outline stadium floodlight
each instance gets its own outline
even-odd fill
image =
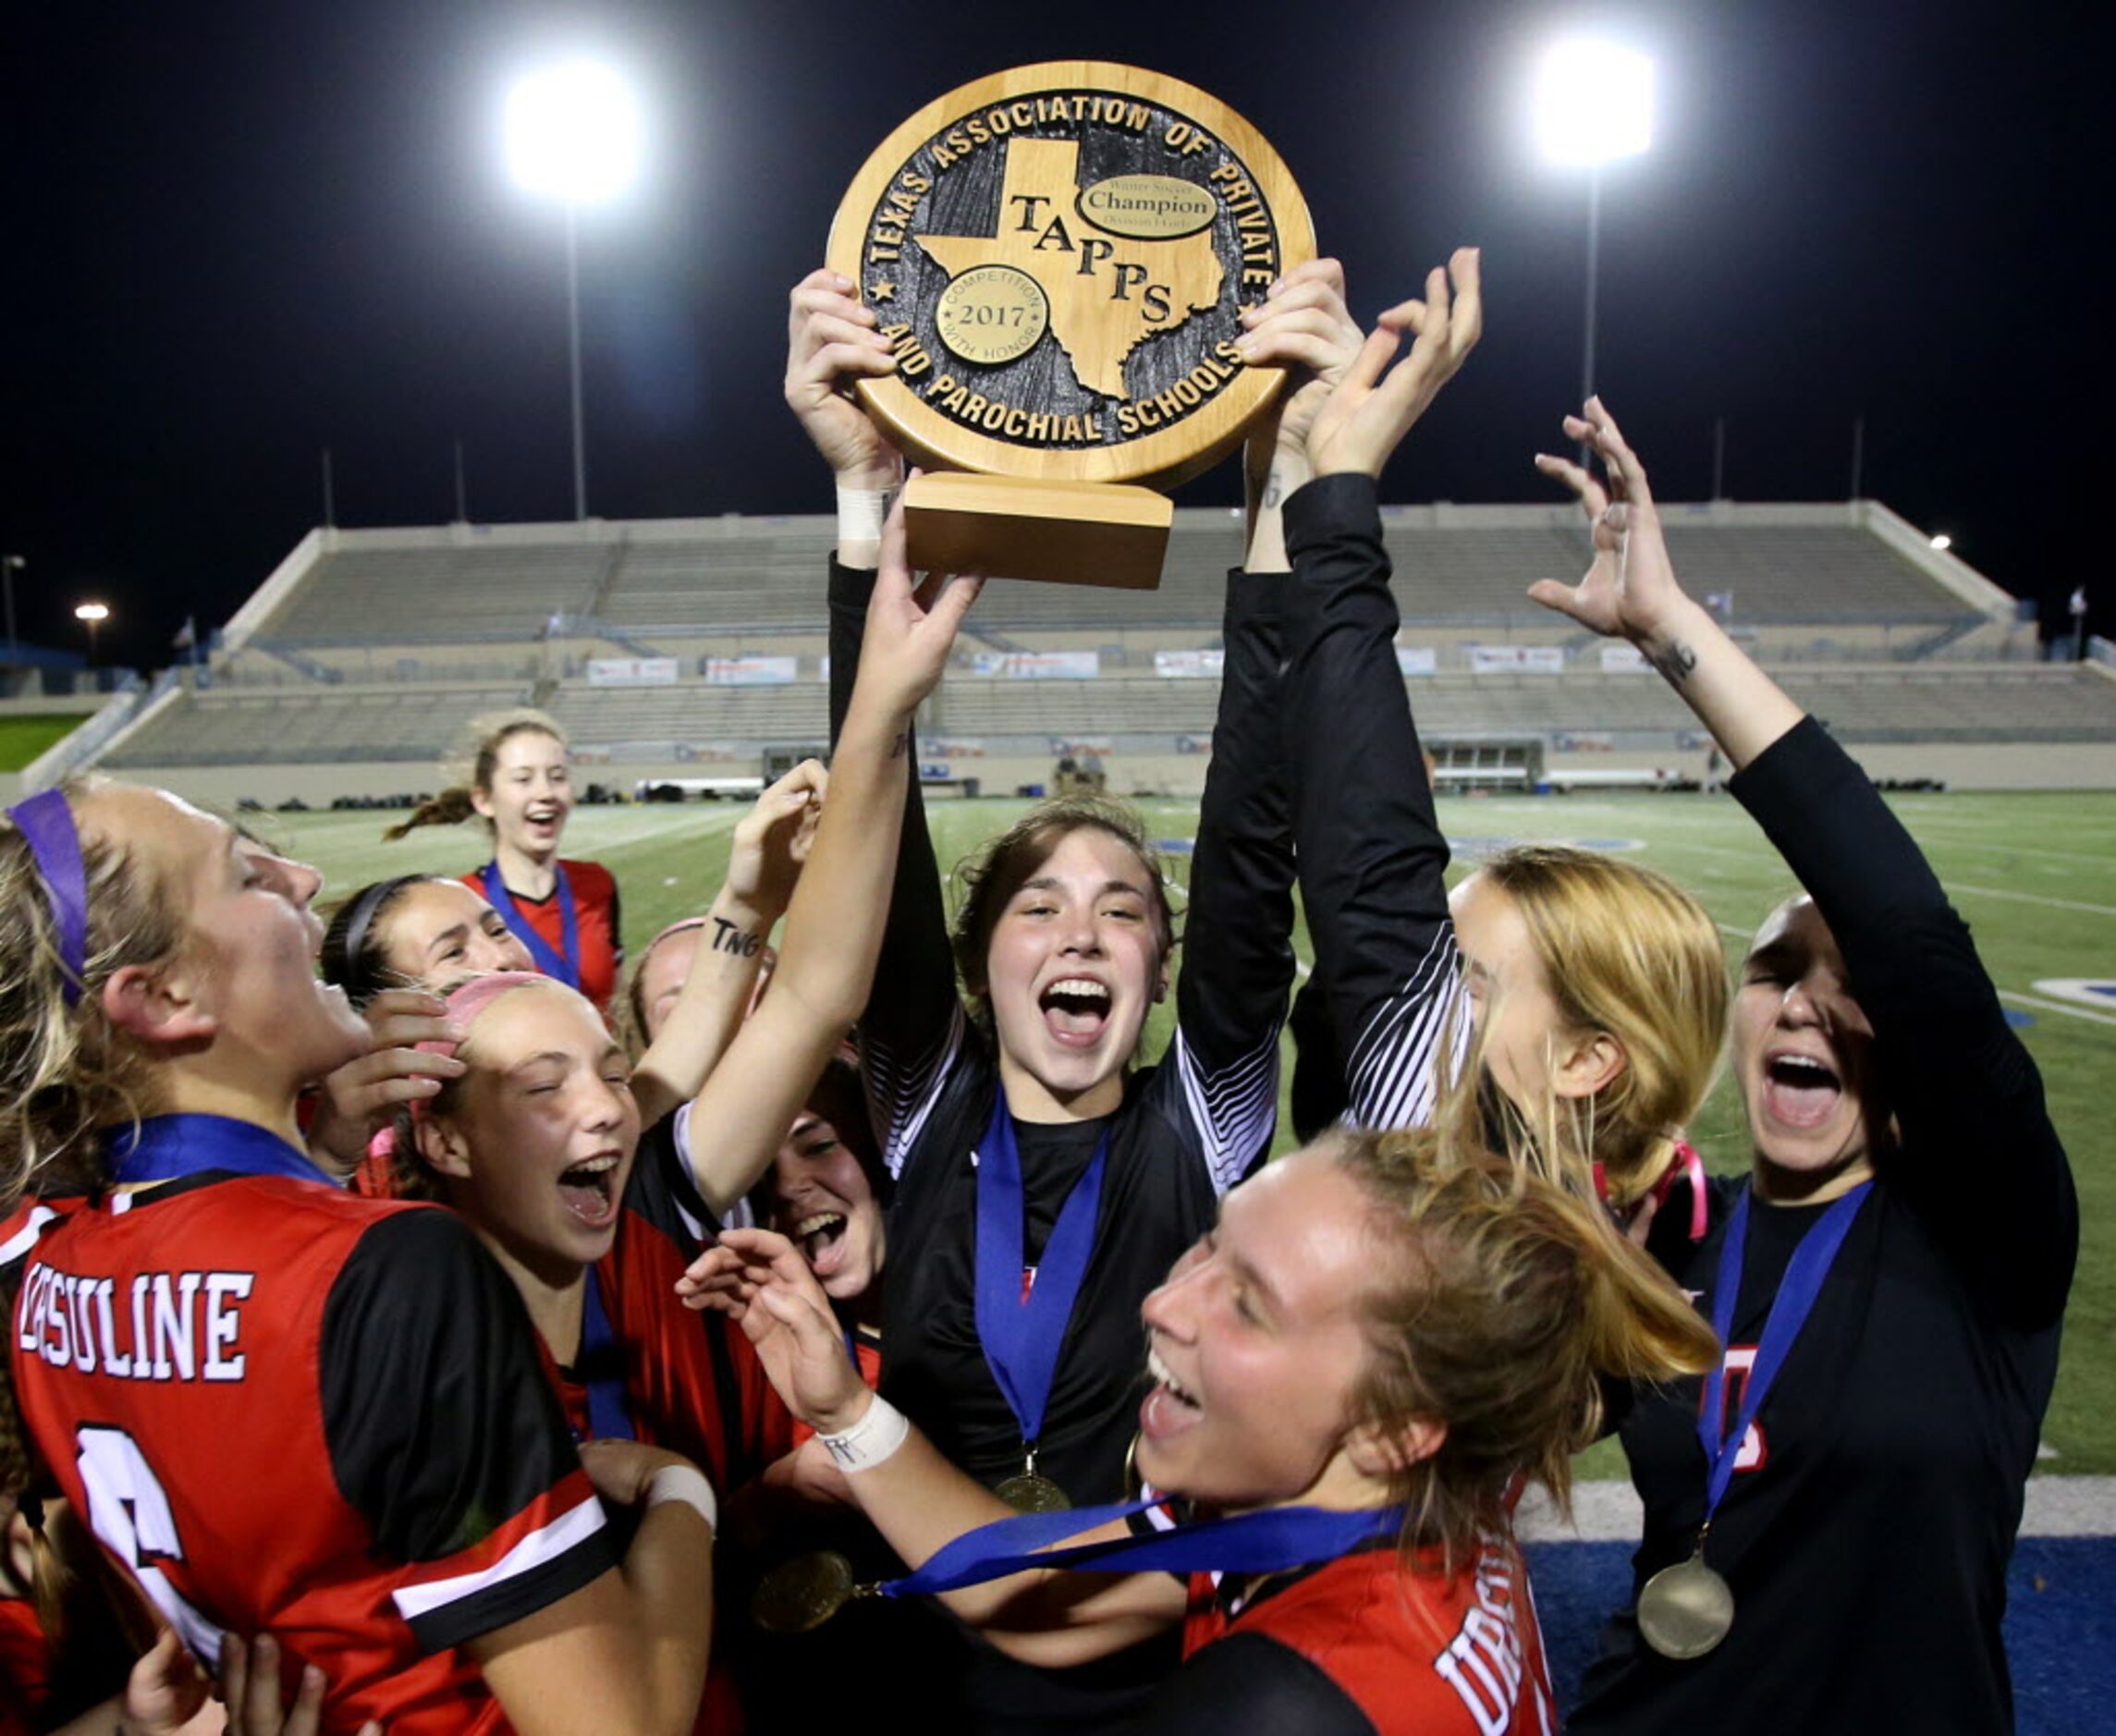
[[[92,601],[80,604],[74,610],[75,617],[86,625],[89,637],[89,663],[91,669],[95,666],[97,635],[101,625],[109,616],[111,611],[106,604]]]
[[[642,150],[642,119],[631,89],[612,66],[590,59],[566,59],[522,76],[510,91],[504,109],[506,148],[511,173],[523,190],[577,208],[604,203],[624,192],[637,174]]]
[[[1547,52],[1538,70],[1535,103],[1536,141],[1546,159],[1559,165],[1596,168],[1605,164],[1644,153],[1652,144],[1654,64],[1646,55],[1617,43],[1590,37],[1562,40]]]
[[[1605,165],[1646,152],[1652,140],[1655,74],[1652,59],[1637,50],[1607,39],[1576,37],[1560,40],[1545,52],[1535,84],[1534,129],[1542,155],[1554,165],[1588,170],[1588,226],[1581,402],[1594,395],[1601,172]]]
[[[1929,546],[1937,551],[1944,552],[1951,548],[1952,538],[1948,533],[1939,533],[1930,538]]]
[[[627,81],[611,66],[592,59],[575,58],[557,62],[522,76],[510,90],[504,109],[505,149],[513,179],[523,190],[561,203],[565,219],[575,507],[576,520],[586,519],[585,464],[581,360],[577,219],[581,208],[609,202],[626,190],[637,174],[642,151],[643,128],[639,106]]]

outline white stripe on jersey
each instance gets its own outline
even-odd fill
[[[401,1587],[391,1595],[399,1615],[408,1622],[471,1597],[555,1560],[602,1529],[607,1522],[600,1499],[592,1497],[523,1538],[492,1566],[482,1571]]]
[[[861,1033],[862,1069],[872,1119],[880,1140],[883,1161],[890,1176],[899,1179],[906,1161],[962,1053],[968,1032],[967,1018],[959,1001],[953,1007],[947,1032],[928,1054],[906,1066],[887,1044],[863,1030]]]
[[[1257,1047],[1215,1075],[1205,1075],[1179,1024],[1174,1042],[1175,1060],[1190,1113],[1201,1138],[1206,1165],[1217,1194],[1225,1192],[1241,1180],[1267,1146],[1275,1128],[1279,1056],[1279,1024],[1275,1021]]]
[[[38,1205],[31,1208],[22,1229],[0,1247],[0,1267],[4,1267],[25,1256],[40,1238],[44,1227],[60,1215],[47,1206]]]
[[[1349,1059],[1350,1119],[1355,1125],[1376,1131],[1427,1125],[1432,1120],[1445,1072],[1459,1067],[1468,1051],[1469,1022],[1462,1009],[1462,993],[1451,923],[1437,931],[1426,953],[1403,987],[1376,1009]],[[1452,1052],[1444,1070],[1442,1050],[1451,1042]]]

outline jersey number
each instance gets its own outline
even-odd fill
[[[221,1628],[185,1598],[162,1571],[161,1562],[185,1559],[167,1495],[131,1435],[113,1426],[88,1424],[77,1430],[77,1466],[88,1497],[88,1523],[97,1538],[119,1559],[196,1656],[218,1672]]]

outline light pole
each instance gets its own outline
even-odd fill
[[[581,347],[577,226],[580,210],[616,199],[633,180],[641,152],[641,119],[631,91],[615,69],[598,61],[575,59],[557,62],[519,79],[507,98],[504,125],[507,157],[516,184],[532,195],[557,201],[564,214],[575,518],[587,517]]]
[[[9,554],[0,557],[0,588],[5,592],[5,620],[7,646],[7,663],[10,669],[17,664],[18,653],[14,592],[16,575],[26,568],[26,558],[18,555]]]
[[[77,606],[74,611],[77,619],[86,624],[89,637],[89,665],[92,671],[95,667],[97,637],[100,626],[110,615],[109,606],[100,602],[87,602]]]
[[[1588,178],[1588,215],[1581,403],[1595,392],[1601,177],[1604,165],[1644,153],[1651,143],[1654,83],[1653,62],[1635,50],[1602,39],[1576,38],[1561,41],[1547,52],[1537,73],[1535,106],[1536,141],[1546,160],[1561,166],[1585,168]]]

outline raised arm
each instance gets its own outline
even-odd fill
[[[695,1099],[693,1148],[709,1141],[716,1151],[698,1165],[714,1181],[706,1201],[718,1214],[761,1178],[825,1063],[867,1000],[881,944],[910,761],[911,716],[943,668],[958,625],[978,588],[976,580],[936,578],[915,593],[904,558],[901,510],[891,517],[862,651],[861,677],[846,715],[814,845],[794,893],[772,987]]]
[[[763,947],[786,909],[811,845],[828,778],[819,761],[804,761],[768,788],[734,831],[727,876],[707,914],[689,974],[661,1028],[635,1067],[632,1082],[643,1125],[651,1125],[679,1104],[696,1096],[736,1033],[753,994]],[[699,1189],[717,1211],[729,1195],[714,1168],[716,1147],[694,1150],[693,1166]]]
[[[786,401],[833,472],[838,493],[839,536],[829,576],[830,723],[834,742],[841,733],[858,671],[885,508],[903,481],[903,462],[850,394],[854,379],[888,373],[897,365],[874,313],[856,300],[850,281],[821,270],[797,285],[790,298]],[[901,1168],[921,1108],[938,1088],[963,1027],[941,886],[917,780],[915,732],[906,745],[912,770],[901,797],[903,812],[879,966],[868,1004],[860,1017],[864,1083],[875,1106],[885,1160],[893,1173]]]
[[[1286,714],[1303,904],[1346,1071],[1352,1118],[1365,1127],[1400,1127],[1428,1120],[1434,1106],[1456,992],[1455,956],[1443,874],[1448,859],[1393,644],[1399,624],[1377,504],[1377,478],[1389,455],[1465,359],[1482,331],[1477,254],[1462,249],[1446,271],[1430,274],[1425,299],[1388,311],[1316,414],[1303,454],[1314,477],[1286,505],[1287,542],[1296,576],[1288,609]],[[1411,354],[1390,370],[1388,365],[1407,329],[1416,336]]]
[[[1731,788],[1762,825],[1824,917],[1844,958],[1858,1003],[1872,1026],[1888,1099],[1901,1130],[1900,1156],[1880,1159],[1880,1174],[1916,1204],[1980,1295],[2005,1324],[2033,1329],[2061,1315],[2077,1253],[2077,1207],[2069,1165],[2045,1107],[2039,1073],[2011,1027],[1963,923],[1917,847],[1857,764],[1682,592],[1672,571],[1644,467],[1598,398],[1564,424],[1569,437],[1589,441],[1608,469],[1607,489],[1567,458],[1538,457],[1538,467],[1571,486],[1592,522],[1596,558],[1577,586],[1541,581],[1529,594],[1597,632],[1632,641],[1718,741],[1739,772]]]
[[[1294,973],[1291,892],[1295,872],[1290,783],[1282,720],[1284,651],[1282,619],[1288,569],[1279,531],[1281,494],[1292,467],[1304,464],[1305,434],[1335,376],[1358,348],[1359,334],[1343,310],[1341,269],[1328,259],[1299,266],[1248,316],[1242,345],[1248,361],[1298,370],[1298,383],[1275,421],[1252,435],[1248,471],[1264,480],[1254,497],[1247,569],[1229,573],[1225,605],[1222,682],[1190,878],[1182,971],[1179,976],[1175,1057],[1217,1190],[1233,1185],[1267,1150],[1276,1117],[1280,1030]]]

